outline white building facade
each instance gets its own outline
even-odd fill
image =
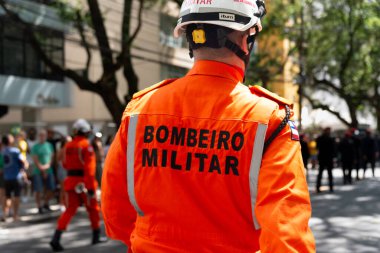
[[[1,27],[0,54],[0,105],[9,107],[9,111],[4,117],[0,118],[0,132],[7,132],[12,126],[19,125],[25,129],[31,128],[48,127],[65,134],[69,134],[72,122],[79,118],[85,118],[93,124],[96,131],[104,131],[110,133],[116,130],[110,115],[101,99],[97,94],[80,90],[71,80],[61,76],[54,76],[36,55],[27,40],[13,35],[22,34],[12,22],[5,16],[4,11],[0,10]],[[174,16],[178,13],[177,6],[169,4],[165,6],[153,7],[144,10],[142,26],[132,48],[132,56],[134,67],[139,78],[139,89],[145,88],[166,78],[183,76],[192,65],[184,39],[176,40],[172,37],[172,32],[177,20]],[[47,38],[52,40],[52,49],[53,59],[68,68],[80,72],[84,70],[86,64],[87,56],[85,49],[81,46],[79,34],[72,25],[61,20],[55,9],[44,4],[50,1],[42,0],[8,0],[9,5],[17,9],[20,16],[26,21],[36,25]],[[99,0],[100,7],[105,16],[105,23],[110,44],[116,55],[120,50],[123,9],[124,0]],[[96,48],[96,41],[90,27],[86,28],[92,46],[92,59],[88,75],[89,79],[95,82],[99,78],[102,72],[101,61],[99,52]],[[123,98],[127,92],[127,84],[121,70],[117,73],[119,98]],[[132,28],[136,28],[137,20],[138,2],[133,1]],[[6,27],[14,29],[6,32]]]

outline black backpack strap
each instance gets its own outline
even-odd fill
[[[285,109],[286,113],[285,117],[278,127],[267,140],[264,144],[264,149],[263,153],[264,155],[266,151],[270,145],[279,134],[286,126],[288,123],[290,119],[291,114],[290,109],[288,105],[285,105]]]

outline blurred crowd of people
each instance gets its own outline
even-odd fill
[[[65,145],[72,140],[72,136],[66,136],[50,129],[41,129],[37,132],[33,127],[27,133],[21,129],[13,130],[8,133],[1,134],[0,153],[0,203],[2,207],[2,215],[0,221],[6,221],[8,217],[12,216],[14,220],[18,220],[20,201],[27,202],[29,197],[34,196],[39,215],[51,211],[50,203],[54,198],[61,206],[61,211],[65,209],[63,182],[66,177],[66,171],[63,165]],[[353,177],[357,180],[364,179],[368,168],[372,169],[372,176],[375,177],[375,169],[376,163],[380,158],[380,136],[374,136],[370,130],[362,131],[351,129],[342,134],[332,133],[330,128],[325,128],[320,135],[301,134],[301,141],[302,156],[307,174],[310,169],[317,169],[318,173],[316,185],[316,193],[321,192],[322,173],[327,170],[330,193],[334,191],[333,168],[341,168],[343,172],[343,184],[353,184]],[[90,139],[96,158],[96,178],[100,187],[103,164],[113,137],[109,135],[105,140],[102,134],[99,132],[91,135]]]
[[[323,173],[326,169],[328,176],[329,188],[330,192],[334,192],[334,180],[332,172],[333,168],[341,168],[343,173],[343,184],[353,184],[353,176],[358,180],[364,179],[368,168],[370,167],[372,171],[372,176],[375,177],[375,169],[376,163],[380,158],[380,135],[375,135],[368,129],[366,130],[350,129],[342,134],[336,133],[332,134],[331,128],[325,128],[319,136],[312,136],[304,134],[301,135],[301,142],[302,156],[307,174],[310,169],[318,169],[318,174],[316,184],[316,192],[320,194]]]
[[[61,211],[64,211],[65,207],[64,193],[62,185],[66,175],[66,171],[63,165],[63,160],[65,159],[64,150],[65,145],[72,140],[72,135],[65,136],[51,129],[43,129],[37,130],[33,128],[29,129],[27,133],[23,130],[19,128],[14,128],[8,133],[0,133],[1,138],[0,149],[0,205],[2,208],[2,215],[0,215],[0,222],[5,222],[11,216],[15,220],[19,220],[19,210],[20,202],[28,202],[30,197],[34,196],[36,206],[39,214],[51,212],[51,202],[55,199],[61,206]],[[112,140],[112,136],[108,136],[105,141],[102,134],[99,132],[90,136],[90,140],[94,150],[96,158],[96,178],[100,186],[102,172],[103,162],[107,153]]]

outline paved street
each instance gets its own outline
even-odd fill
[[[352,185],[342,185],[342,174],[340,169],[335,169],[334,174],[336,186],[333,194],[328,193],[328,188],[325,189],[327,193],[315,194],[315,183],[316,171],[312,171],[310,178],[312,183],[310,183],[311,196],[313,211],[313,217],[310,222],[311,227],[314,233],[316,240],[318,253],[328,253],[332,252],[337,253],[361,253],[380,252],[380,169],[378,168],[376,172],[376,178],[372,179],[372,174],[368,169],[366,175],[367,179],[356,182]],[[325,185],[327,185],[327,174],[325,171]]]
[[[324,192],[315,195],[315,183],[316,171],[311,171],[309,184],[313,206],[313,218],[309,221],[316,238],[318,253],[361,253],[380,252],[380,171],[378,167],[376,179],[370,178],[370,174],[367,170],[367,179],[346,186],[342,185],[342,174],[340,169],[335,169],[334,173],[336,186],[333,194],[328,193],[327,187],[323,188]],[[28,253],[38,253],[51,252],[48,246],[59,211],[40,216],[32,213],[36,211],[31,204],[27,204],[29,214],[25,215],[22,220],[16,223],[0,224],[0,253],[9,253],[23,252]],[[66,247],[66,252],[72,253],[99,252],[126,253],[126,248],[121,243],[113,241],[97,246],[90,246],[91,234],[86,212],[82,208],[71,223],[69,231],[64,233],[62,242]],[[327,184],[325,175],[325,186]]]
[[[50,248],[48,244],[54,231],[56,222],[59,212],[57,212],[42,216],[34,215],[34,217],[29,216],[30,220],[0,226],[0,253],[13,253],[20,252],[25,253],[46,253],[51,252]],[[63,234],[62,243],[66,249],[65,252],[72,253],[100,252],[125,253],[127,248],[120,243],[115,241],[111,241],[101,245],[93,246],[91,244],[91,229],[87,218],[87,214],[83,208],[82,208],[73,219],[67,232]]]

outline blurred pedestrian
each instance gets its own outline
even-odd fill
[[[13,218],[15,221],[18,220],[18,214],[20,199],[21,188],[20,181],[20,175],[22,171],[27,165],[26,159],[23,157],[18,148],[14,148],[14,137],[11,135],[6,135],[2,137],[2,143],[4,147],[2,153],[4,163],[3,168],[4,181],[5,191],[5,200],[3,203],[3,213],[2,222],[9,216],[11,204],[13,208]]]
[[[362,141],[362,145],[363,165],[363,180],[365,177],[365,171],[366,173],[368,162],[370,165],[372,170],[372,174],[374,178],[375,176],[375,167],[376,159],[377,145],[376,141],[372,136],[372,134],[370,130],[368,130],[370,129],[366,130],[366,134]]]
[[[64,182],[64,187],[67,203],[66,210],[61,215],[58,220],[56,230],[50,243],[50,245],[54,251],[58,252],[64,250],[64,249],[60,242],[62,233],[66,230],[67,226],[81,204],[84,204],[87,210],[93,231],[92,244],[102,243],[107,239],[100,237],[100,218],[99,214],[100,208],[97,201],[95,193],[98,186],[95,176],[96,172],[96,163],[94,151],[88,140],[88,136],[91,130],[90,124],[85,119],[79,119],[74,123],[73,127],[75,134],[73,141],[67,143],[64,150],[63,166],[67,171],[67,176]]]
[[[101,182],[103,167],[104,155],[104,151],[102,141],[102,133],[98,132],[97,132],[94,137],[91,144],[94,149],[96,160],[96,180],[98,181],[99,187],[101,186]]]
[[[37,142],[37,132],[35,128],[30,128],[29,130],[28,128],[27,135],[27,140],[26,140],[28,144],[29,149],[34,146]]]
[[[47,131],[47,142],[51,144],[53,148],[53,158],[51,164],[52,169],[54,177],[54,181],[57,182],[59,181],[58,176],[58,168],[57,153],[58,145],[64,136],[60,133],[52,128],[48,128]],[[60,201],[60,192],[57,186],[53,192],[53,196],[56,197],[58,204]]]
[[[14,146],[19,149],[22,156],[24,160],[28,161],[28,165],[29,164],[28,157],[28,153],[30,152],[28,144],[26,138],[26,133],[21,128],[20,130],[16,136],[16,140]],[[21,183],[22,191],[22,202],[27,202],[28,190],[29,187],[31,183],[28,177],[26,170],[23,170],[22,175],[20,175],[22,179],[22,185]],[[29,168],[24,168],[27,169]]]
[[[47,142],[48,142],[52,145],[54,153],[56,153],[58,144],[64,136],[60,133],[56,131],[53,129],[49,128],[48,130],[47,128]]]
[[[308,164],[310,156],[307,140],[307,136],[305,134],[301,134],[300,136],[300,140],[301,148],[302,158],[303,162],[307,177],[307,180],[309,177],[308,168]]]
[[[355,151],[355,158],[354,167],[356,170],[356,180],[360,180],[360,176],[359,175],[360,169],[363,163],[362,150],[362,139],[361,139],[359,130],[353,128],[349,131],[351,131],[351,134],[354,141]],[[363,174],[363,179],[364,177],[364,172]]]
[[[34,168],[32,165],[34,164],[33,159],[33,157],[31,153],[31,150],[34,145],[38,143],[37,138],[37,132],[35,128],[29,128],[27,132],[27,136],[26,141],[28,145],[27,160],[30,166],[32,166],[31,168],[27,170],[27,174],[28,180],[31,184],[27,187],[29,192],[30,189],[30,196],[33,197],[33,180]]]
[[[343,184],[352,184],[352,174],[353,166],[355,163],[357,158],[356,157],[355,145],[354,140],[350,131],[347,131],[344,136],[341,140],[338,146],[338,150],[340,154],[343,173]]]
[[[54,150],[51,144],[47,140],[47,134],[46,130],[40,130],[38,137],[38,143],[33,146],[31,153],[33,160],[34,164],[33,177],[33,189],[35,193],[35,198],[37,207],[40,214],[44,213],[46,211],[51,211],[49,204],[50,199],[54,196],[54,191],[56,187],[55,182],[53,171],[52,164],[54,157]],[[42,206],[41,199],[43,197],[43,204]]]
[[[2,143],[0,140],[0,204],[1,210],[3,210],[3,206],[5,195],[4,175],[3,168],[4,170],[4,161],[2,153],[3,146],[2,148]],[[2,139],[1,135],[0,136]]]
[[[13,145],[19,149],[21,154],[25,160],[26,160],[29,147],[28,148],[28,144],[26,140],[26,135],[25,131],[21,130],[19,131],[15,137],[16,137],[15,145]]]
[[[104,159],[106,158],[110,147],[114,138],[114,135],[108,135],[105,143],[104,150]]]
[[[377,149],[377,158],[380,164],[380,133],[378,133],[376,137]]]
[[[317,165],[318,161],[318,152],[317,145],[315,137],[308,142],[308,145],[310,157],[311,169],[315,169]]]
[[[317,145],[318,152],[319,170],[318,174],[317,179],[316,189],[317,193],[320,193],[321,182],[323,174],[323,172],[325,169],[327,170],[329,183],[330,192],[333,192],[333,186],[334,186],[332,170],[333,168],[333,161],[335,153],[335,142],[333,138],[331,136],[331,127],[330,129],[329,127],[324,129],[322,135],[318,137],[316,141]]]
[[[57,179],[59,183],[60,191],[59,199],[60,199],[59,203],[61,204],[61,210],[64,211],[66,207],[66,205],[64,195],[65,191],[64,190],[64,181],[67,175],[67,172],[63,165],[63,163],[65,159],[65,148],[66,144],[72,141],[72,137],[70,136],[66,136],[61,139],[61,142],[59,150],[57,152]]]

